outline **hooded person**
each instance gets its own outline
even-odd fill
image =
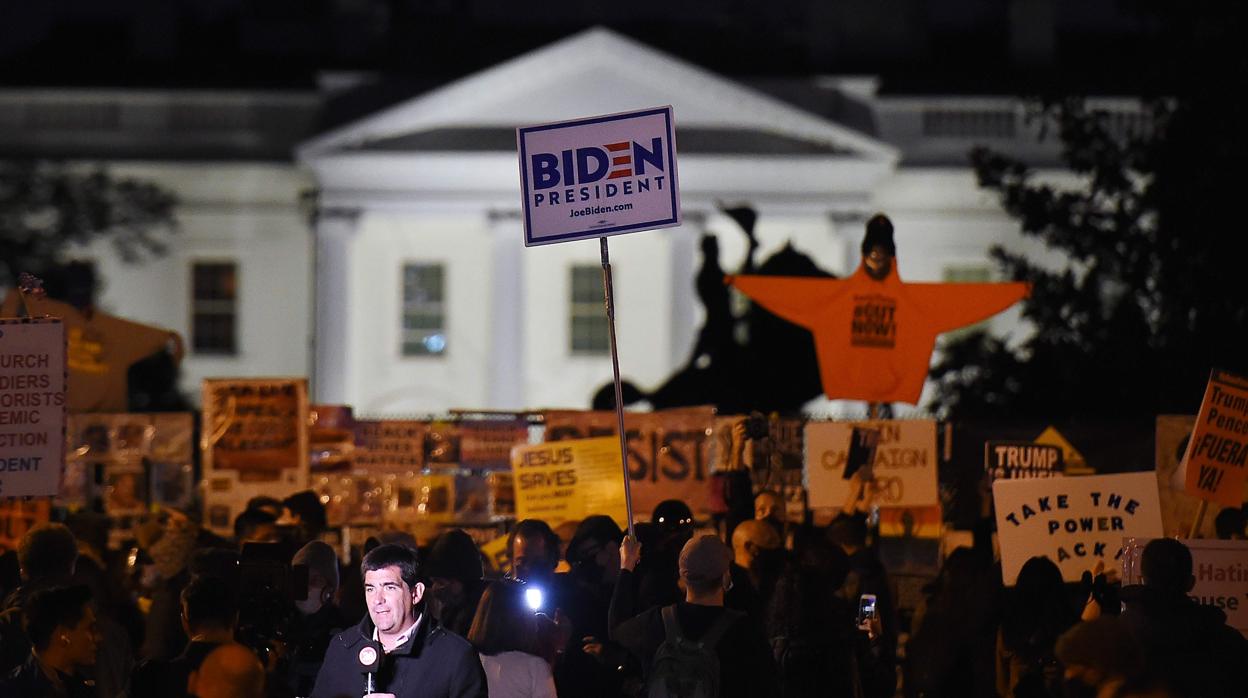
[[[322,541],[312,541],[303,546],[292,558],[292,566],[304,566],[307,570],[308,585],[304,600],[294,601],[299,613],[298,622],[293,630],[287,664],[288,672],[286,683],[300,696],[310,693],[328,646],[335,633],[350,624],[335,602],[340,580],[339,562],[333,547]]]
[[[463,637],[467,637],[481,597],[485,589],[483,562],[479,551],[473,539],[463,530],[453,529],[444,532],[435,539],[430,548],[426,564],[427,575],[430,581],[429,596],[429,611],[441,626]]]

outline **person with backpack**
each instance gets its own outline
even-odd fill
[[[744,614],[724,607],[724,594],[732,584],[729,568],[733,552],[714,535],[692,538],[682,549],[679,556],[679,577],[685,592],[684,600],[667,606],[656,606],[619,623],[622,609],[634,598],[636,582],[632,575],[640,556],[640,545],[629,536],[621,543],[621,573],[613,600],[611,638],[635,656],[642,667],[645,688],[642,694],[650,698],[763,698],[780,694],[773,658],[760,629]]]

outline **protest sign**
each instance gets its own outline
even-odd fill
[[[517,446],[512,451],[511,458],[517,519],[538,518],[554,526],[567,521],[579,521],[591,515],[602,514],[610,516],[623,528],[627,525],[623,478],[618,439],[609,437],[591,439],[567,440],[531,446]]]
[[[630,481],[635,515],[646,515],[660,502],[667,499],[682,499],[698,517],[707,515],[710,509],[707,480],[709,476],[708,453],[715,423],[714,411],[710,408],[685,408],[648,413],[625,413],[625,428],[629,452],[628,460]],[[569,439],[583,439],[616,434],[616,415],[611,412],[549,411],[544,414],[545,426],[544,440],[548,442]]]
[[[0,553],[17,550],[23,536],[36,525],[50,521],[51,503],[49,499],[40,498],[28,500],[0,500]]]
[[[850,483],[841,476],[847,463],[853,427],[878,430],[880,434],[872,467],[877,489],[876,504],[889,507],[924,507],[938,504],[936,432],[936,423],[931,420],[876,421],[855,422],[808,422],[805,430],[806,452],[806,480],[810,508],[815,509],[829,509],[843,506],[850,492]]]
[[[219,534],[230,534],[233,518],[241,512],[250,498],[260,495],[283,497],[309,486],[308,405],[305,378],[259,378],[254,379],[205,379],[203,383],[201,447],[205,488],[205,516],[209,527]]]
[[[1167,537],[1189,537],[1192,533],[1192,526],[1204,501],[1185,492],[1186,474],[1183,468],[1183,460],[1196,420],[1195,415],[1158,415],[1155,422],[1155,465],[1162,511],[1164,531]],[[1215,518],[1220,506],[1214,505],[1206,514],[1200,517],[1200,525],[1195,533],[1197,538],[1216,538]],[[1248,483],[1245,484],[1244,497],[1248,502]]]
[[[600,237],[644,230],[679,226],[681,222],[673,117],[671,106],[517,128],[526,246],[531,246]]]
[[[1063,450],[1055,445],[1021,441],[986,441],[985,446],[985,469],[991,480],[1008,479],[1042,478],[1062,475],[1064,468]]]
[[[510,452],[515,445],[527,443],[529,435],[528,419],[521,417],[490,419],[466,419],[460,422],[460,466],[469,469],[506,469],[510,467]]]
[[[66,439],[67,372],[65,327],[58,318],[0,320],[0,497],[49,496],[57,494],[64,460]]]
[[[1248,473],[1248,380],[1216,369],[1212,373],[1196,420],[1196,424],[1185,455],[1186,465],[1185,492],[1198,498],[1227,506],[1239,506],[1242,502],[1245,479]]]
[[[1084,571],[1092,569],[1099,560],[1111,565],[1120,559],[1123,537],[1159,537],[1162,530],[1158,492],[1154,472],[1127,474],[995,481],[993,493],[1002,561],[1002,577],[1007,586],[1013,585],[1023,564],[1032,556],[1046,556],[1058,565],[1066,581],[1078,581]]]
[[[377,472],[419,471],[425,467],[424,451],[426,434],[430,431],[426,422],[407,420],[356,420],[354,428],[355,449],[353,453],[354,468]]]
[[[240,482],[277,482],[297,487],[306,483],[308,458],[308,408],[305,379],[205,379],[203,386],[203,435],[205,440],[204,465],[206,474],[215,475],[225,471],[235,472]]]
[[[1248,638],[1248,540],[1185,539],[1180,541],[1191,551],[1195,584],[1187,595],[1199,603],[1221,609],[1226,615],[1226,623]],[[1139,561],[1141,553],[1150,539],[1132,538],[1124,543],[1122,574],[1123,585],[1143,583]]]

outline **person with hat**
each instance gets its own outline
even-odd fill
[[[774,661],[760,628],[744,614],[724,607],[724,595],[731,586],[730,565],[734,555],[727,545],[711,534],[689,539],[680,552],[678,561],[679,579],[684,589],[684,599],[672,605],[651,608],[629,619],[613,624],[610,638],[627,649],[640,663],[650,695],[663,695],[674,685],[705,687],[706,694],[723,698],[773,696],[779,693]],[[640,557],[640,544],[631,538],[624,538],[620,548],[620,576],[613,602],[612,621],[619,618],[617,601],[622,602],[633,583],[633,572]]]
[[[430,614],[446,629],[463,637],[467,636],[479,603],[486,586],[481,555],[470,535],[459,529],[451,529],[440,534],[433,542],[430,548],[426,566],[430,582]]]

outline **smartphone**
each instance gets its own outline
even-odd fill
[[[859,628],[866,626],[877,617],[876,603],[877,599],[875,594],[864,594],[860,596],[857,620]]]

